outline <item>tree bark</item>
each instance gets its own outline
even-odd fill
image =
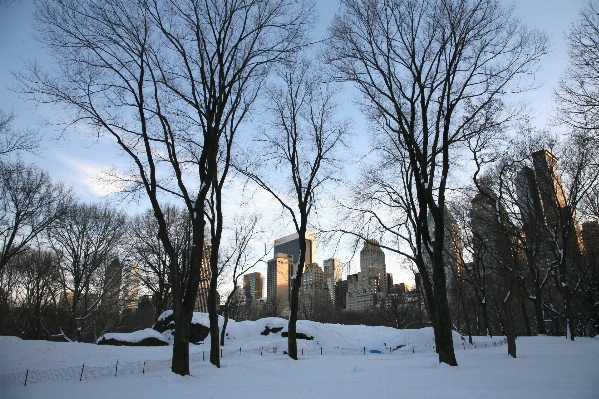
[[[444,220],[442,215],[435,223],[435,238],[433,260],[434,295],[436,312],[436,326],[435,330],[439,330],[436,336],[436,350],[439,356],[439,362],[443,362],[451,366],[457,366],[453,344],[451,316],[450,315],[447,293],[446,278],[442,254],[443,250],[444,228]]]
[[[514,358],[516,358],[516,348],[514,324],[512,305],[513,299],[513,293],[510,293],[508,299],[504,303],[505,312],[506,316],[506,333],[508,344],[508,354]]]
[[[524,299],[520,301],[523,318],[525,326],[525,331],[527,336],[531,336],[532,334],[528,315],[526,309],[526,305]]]
[[[547,333],[544,318],[544,314],[542,304],[542,290],[535,283],[535,300],[534,298],[535,315],[537,326],[537,334],[544,335]]]
[[[171,369],[173,373],[181,375],[189,375],[189,337],[191,322],[191,317],[188,312],[184,312],[182,304],[174,304],[173,309],[173,315],[175,323],[173,353]]]
[[[299,294],[303,272],[306,255],[306,242],[305,238],[307,219],[306,217],[301,217],[303,226],[298,233],[300,248],[300,258],[297,265],[297,270],[294,276],[292,284],[290,303],[290,313],[288,327],[288,354],[290,358],[297,360],[297,322],[299,306]]]
[[[482,299],[480,302],[481,310],[481,314],[482,316],[485,336],[487,336],[492,337],[492,333],[491,333],[489,321],[488,312],[486,301],[487,300],[486,295],[487,294],[484,294]]]

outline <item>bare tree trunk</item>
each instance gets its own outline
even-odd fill
[[[516,358],[516,348],[515,335],[513,313],[512,307],[513,297],[513,293],[509,293],[507,298],[504,302],[504,306],[506,317],[506,321],[505,325],[506,329],[506,335],[508,343],[508,354],[514,358]]]
[[[174,373],[182,375],[189,375],[189,336],[192,316],[189,315],[189,312],[185,312],[180,302],[173,304],[173,314],[175,323],[174,338],[173,353],[171,370]],[[178,307],[180,309],[174,309]]]
[[[297,361],[297,324],[299,305],[299,294],[306,255],[306,243],[305,234],[306,230],[305,226],[307,223],[307,217],[301,217],[301,221],[303,228],[298,233],[300,248],[300,258],[297,266],[297,270],[294,276],[291,290],[290,307],[290,313],[288,327],[288,356]]]
[[[487,301],[486,295],[483,295],[483,299],[480,302],[481,309],[481,313],[484,329],[485,336],[493,337],[492,336],[490,328],[488,313],[487,306],[486,300]]]
[[[218,319],[217,306],[219,306],[216,301],[217,297],[217,292],[216,288],[217,282],[217,274],[211,279],[208,300],[208,304],[210,327],[210,362],[215,366],[220,368],[219,343],[219,332]]]
[[[542,289],[535,284],[535,300],[534,298],[535,315],[537,326],[537,334],[546,335],[546,330],[544,318],[544,314],[542,302]]]
[[[526,309],[526,305],[524,300],[519,301],[521,305],[521,309],[525,326],[525,331],[527,336],[531,336],[532,334],[528,315]]]
[[[464,285],[465,281],[461,280],[458,284],[459,284],[459,292],[460,304],[462,308],[463,313],[466,326],[466,331],[469,339],[469,343],[472,344],[472,329],[470,323],[470,319],[469,314],[466,308],[465,302]]]
[[[218,153],[218,142],[214,142],[212,150],[214,153],[211,157],[212,161],[210,165],[213,171],[212,194],[210,205],[211,205],[211,233],[210,282],[208,300],[208,309],[210,325],[210,362],[220,369],[220,358],[219,354],[220,350],[218,316],[220,304],[217,300],[218,293],[217,290],[219,272],[219,256],[223,227],[222,198],[222,189],[229,166],[230,156],[227,156],[226,161],[223,166],[222,176],[218,175],[217,155]],[[230,155],[230,144],[225,151]]]
[[[439,330],[436,336],[436,350],[439,356],[439,362],[443,362],[451,366],[457,366],[453,345],[452,326],[448,302],[446,280],[445,272],[442,254],[443,252],[444,226],[443,219],[441,216],[441,220],[436,223],[435,230],[435,237],[433,263],[434,297],[436,316],[436,321],[435,330]]]
[[[229,318],[229,312],[226,306],[225,305],[225,309],[223,312],[224,320],[223,327],[220,333],[220,346],[224,346],[225,344],[226,329],[228,324]]]

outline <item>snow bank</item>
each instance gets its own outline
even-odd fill
[[[376,326],[328,324],[304,320],[297,320],[297,332],[313,338],[312,340],[298,339],[298,349],[339,348],[365,348],[388,352],[390,347],[392,351],[434,351],[435,342],[433,329],[429,327],[415,330],[399,330],[389,327]],[[276,317],[268,317],[253,321],[245,321],[237,322],[229,319],[226,332],[225,346],[240,347],[247,349],[255,349],[263,347],[287,348],[287,337],[282,336],[287,334],[288,320]],[[476,345],[483,347],[498,344],[504,337],[475,337],[474,345],[470,345],[466,337],[454,332],[453,336],[454,348],[459,349],[472,348]],[[154,338],[160,335],[162,340],[172,345],[173,341],[172,329],[175,325],[170,322],[167,329],[163,330],[172,314],[172,309],[163,313],[159,318],[154,328],[161,331],[152,333]],[[208,313],[194,312],[192,319],[192,324],[208,327],[209,323]],[[123,340],[137,342],[148,334],[149,329],[134,333],[130,336],[122,336]],[[219,331],[223,331],[224,318],[219,315]],[[209,341],[209,335],[197,344],[206,345]],[[265,334],[273,328],[277,331]],[[114,335],[115,339],[120,339],[121,335]],[[108,339],[112,334],[104,336]]]
[[[21,338],[12,336],[0,336],[0,343],[8,343],[21,341]]]
[[[54,381],[24,385],[0,386],[1,399],[78,397],[89,399],[119,398],[124,399],[168,398],[174,395],[178,398],[214,397],[219,398],[275,399],[283,396],[287,399],[314,398],[344,399],[389,397],[440,398],[598,398],[599,339],[581,338],[572,343],[563,337],[518,337],[518,358],[514,359],[507,355],[507,346],[500,346],[456,351],[458,368],[440,364],[434,351],[385,354],[301,356],[297,362],[279,354],[267,356],[253,355],[224,356],[221,369],[215,367],[207,360],[190,363],[191,376],[181,377],[166,369],[136,374],[123,374],[116,377],[83,380]],[[115,366],[116,361],[127,362],[151,359],[168,359],[172,353],[172,347],[115,347],[86,344],[0,339],[0,374],[26,369],[55,368],[74,366]],[[333,337],[327,339],[339,346],[353,333],[360,331],[385,339],[385,329],[377,327],[321,325],[306,323],[305,328],[321,328],[320,332],[337,333],[338,341]],[[248,334],[248,340],[253,340],[249,325],[265,340],[273,338],[259,334],[260,325],[282,320],[272,319],[258,323],[233,323],[249,326],[240,328],[239,334],[230,332],[242,346],[246,346],[240,334]],[[428,342],[430,329],[417,330],[394,330],[396,334],[411,342]],[[376,337],[353,336],[354,342],[368,342]],[[203,352],[207,345],[191,345],[190,352]],[[488,338],[474,337],[475,342],[491,342]],[[290,380],[303,382],[290,389]]]
[[[162,334],[157,331],[150,328],[130,333],[109,333],[104,335],[97,340],[98,343],[104,340],[115,340],[121,342],[138,343],[144,340],[153,338],[162,341],[166,343],[167,342],[164,338]]]

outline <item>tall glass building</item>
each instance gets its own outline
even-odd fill
[[[300,250],[299,241],[299,237],[297,233],[292,234],[275,240],[274,246],[273,257],[276,257],[276,254],[281,253],[293,256],[294,261],[299,261],[299,254]],[[306,232],[306,253],[305,266],[315,262],[316,262],[316,249],[315,234]]]

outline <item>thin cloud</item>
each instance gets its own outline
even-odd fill
[[[118,178],[118,172],[111,166],[95,163],[86,162],[61,154],[57,154],[60,161],[68,167],[73,173],[73,179],[90,190],[93,195],[100,197],[118,193],[124,190],[126,186],[125,182]]]

